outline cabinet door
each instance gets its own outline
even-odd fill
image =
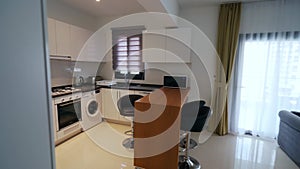
[[[165,45],[166,41],[165,34],[165,30],[147,30],[143,32],[143,62],[151,62],[156,63],[154,62],[161,63],[165,62]]]
[[[50,18],[48,18],[48,40],[49,54],[52,55],[56,55],[56,35],[55,30],[56,32],[55,25],[55,20]]]
[[[123,96],[131,94],[134,94],[134,90],[118,90],[118,99],[119,99]],[[120,112],[119,115],[118,120],[126,122],[130,122],[131,120],[130,119],[123,117],[125,116],[120,115]]]
[[[66,23],[58,21],[55,22],[56,30],[56,54],[60,56],[71,56],[70,51],[70,25]]]
[[[115,120],[119,120],[119,112],[117,106],[118,92],[117,90],[107,89],[101,89],[102,97],[102,109],[104,116],[104,118]]]
[[[88,42],[83,49],[82,53],[81,55],[85,57],[78,58],[82,61],[97,62],[101,62],[99,61],[103,60],[105,50],[106,46],[106,37],[105,33],[100,31],[95,34],[91,34],[93,35],[89,38]]]
[[[107,30],[106,33],[106,48],[104,52],[104,57],[102,61],[105,62],[112,62],[112,32],[111,30]]]
[[[76,61],[82,49],[89,38],[92,34],[92,32],[88,30],[72,25],[70,25],[70,43],[71,51],[70,49],[72,60]],[[86,56],[82,56],[80,57],[84,57]]]
[[[180,28],[176,29],[166,29],[166,62],[172,63],[190,63],[190,49],[189,47],[191,43],[191,32],[189,28]]]

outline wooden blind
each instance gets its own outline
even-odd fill
[[[112,33],[113,51],[113,70],[127,73],[129,72],[134,73],[138,73],[144,70],[144,65],[142,61],[142,33],[143,29],[133,29],[127,28],[125,29],[120,29],[114,30],[114,28]]]

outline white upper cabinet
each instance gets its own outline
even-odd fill
[[[56,42],[55,27],[55,20],[50,18],[48,18],[48,43],[49,51],[50,55],[56,55]]]
[[[96,32],[98,33],[94,34],[89,38],[88,43],[86,43],[82,51],[81,56],[79,59],[81,61],[97,62],[101,62],[102,61],[104,57],[104,53],[106,46],[106,40],[105,36],[103,32]]]
[[[190,51],[189,46],[191,42],[191,32],[189,28],[178,28],[174,29],[154,30],[148,30],[143,32],[143,62],[162,63],[190,63]]]
[[[166,29],[166,62],[170,63],[174,62],[175,63],[190,63],[190,49],[189,47],[191,43],[191,32],[189,28],[182,28],[178,29]]]
[[[161,63],[165,62],[165,49],[166,41],[165,34],[165,30],[147,30],[143,32],[143,62]]]
[[[71,54],[72,60],[76,61],[77,59],[80,60],[85,60],[85,56],[81,55],[79,59],[78,57],[82,49],[89,38],[92,34],[92,32],[88,30],[72,25],[71,24],[70,31],[70,36]]]
[[[103,54],[104,54],[104,57],[103,62],[111,62],[112,60],[112,32],[111,30],[107,30],[106,33],[106,47]]]
[[[86,44],[87,40],[92,36],[93,32],[89,30],[82,28],[69,24],[50,18],[48,18],[48,35],[49,43],[48,41],[50,55],[61,56],[71,56],[71,60],[76,61],[85,61],[98,62],[101,48],[99,48],[102,42],[96,40],[99,39],[105,41],[105,35],[104,38],[99,37],[95,38],[92,38],[88,44]]]
[[[56,55],[63,56],[71,56],[70,47],[71,46],[70,41],[70,25],[66,23],[58,21],[55,22],[56,28]]]

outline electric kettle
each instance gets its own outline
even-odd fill
[[[81,76],[77,76],[73,78],[75,79],[74,80],[73,85],[76,86],[82,86],[84,82],[84,78]]]

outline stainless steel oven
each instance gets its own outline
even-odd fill
[[[77,93],[75,94],[71,94],[54,98],[54,117],[56,133],[55,142],[57,144],[71,137],[80,132],[82,131],[80,123],[82,114],[81,105],[81,98],[82,94],[81,93]]]

